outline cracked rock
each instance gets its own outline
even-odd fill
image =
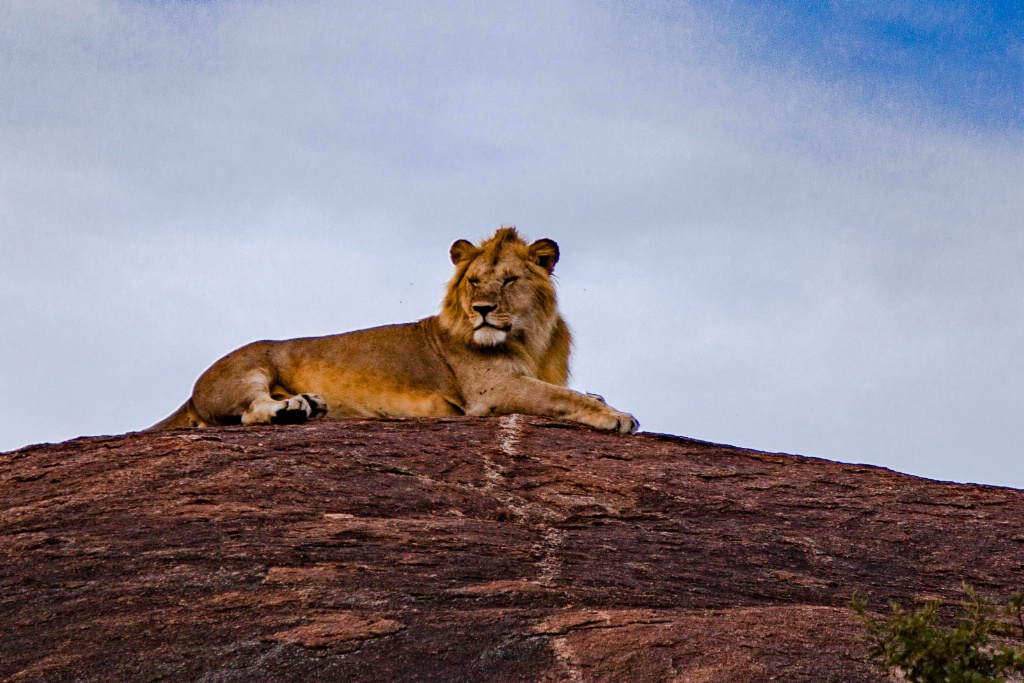
[[[872,467],[746,450],[658,434],[613,435],[531,416],[496,419],[326,420],[299,426],[236,427],[80,439],[0,454],[0,681],[486,681],[865,682],[890,680],[867,661],[862,629],[847,606],[856,589],[881,609],[889,599],[960,598],[963,581],[998,599],[1020,589],[1024,558],[1024,491],[936,482]]]

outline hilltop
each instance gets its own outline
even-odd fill
[[[959,598],[962,581],[1001,598],[1019,589],[1024,560],[1024,491],[936,482],[877,468],[747,450],[657,434],[614,435],[534,417],[320,421],[301,426],[235,427],[79,439],[0,455],[0,679],[10,681],[637,681],[878,681],[848,603],[855,589],[881,607],[887,599]]]

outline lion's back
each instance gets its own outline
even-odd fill
[[[324,384],[325,376],[333,383],[339,381],[363,381],[378,382],[394,389],[405,387],[414,392],[427,391],[447,393],[456,382],[452,372],[436,351],[431,339],[433,319],[429,318],[417,322],[389,325],[322,337],[292,339],[282,351],[287,355],[279,361],[283,367],[291,368],[294,384],[312,386]]]

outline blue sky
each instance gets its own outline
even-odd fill
[[[782,69],[796,69],[824,82],[834,82],[861,92],[872,106],[890,109],[902,114],[934,117],[951,125],[1018,128],[1024,123],[1024,4],[1016,2],[973,2],[941,0],[893,0],[828,2],[748,0],[701,2],[702,8],[730,27],[731,39],[744,59]]]
[[[183,402],[197,376],[219,356],[251,340],[325,334],[425,317],[435,312],[451,268],[446,251],[454,239],[481,239],[503,223],[560,243],[559,302],[576,338],[572,386],[604,395],[612,405],[636,414],[645,429],[756,448],[876,464],[936,478],[1024,486],[1024,230],[1024,138],[1020,124],[1020,10],[989,10],[973,4],[843,3],[812,13],[804,3],[694,2],[339,3],[329,0],[149,3],[101,0],[60,3],[0,2],[0,356],[8,359],[0,408],[0,450],[87,434],[119,433],[152,425]]]

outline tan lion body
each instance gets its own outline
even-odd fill
[[[386,326],[331,336],[251,343],[223,357],[199,377],[190,399],[176,412],[150,430],[219,425],[302,422],[311,417],[420,417],[461,415],[482,416],[524,413],[575,421],[601,429],[631,432],[638,428],[634,418],[611,408],[599,399],[566,388],[571,338],[567,327],[558,313],[550,274],[558,257],[557,244],[545,239],[528,246],[512,228],[503,228],[478,248],[461,239],[452,246],[451,255],[456,268],[440,315],[410,323]]]

